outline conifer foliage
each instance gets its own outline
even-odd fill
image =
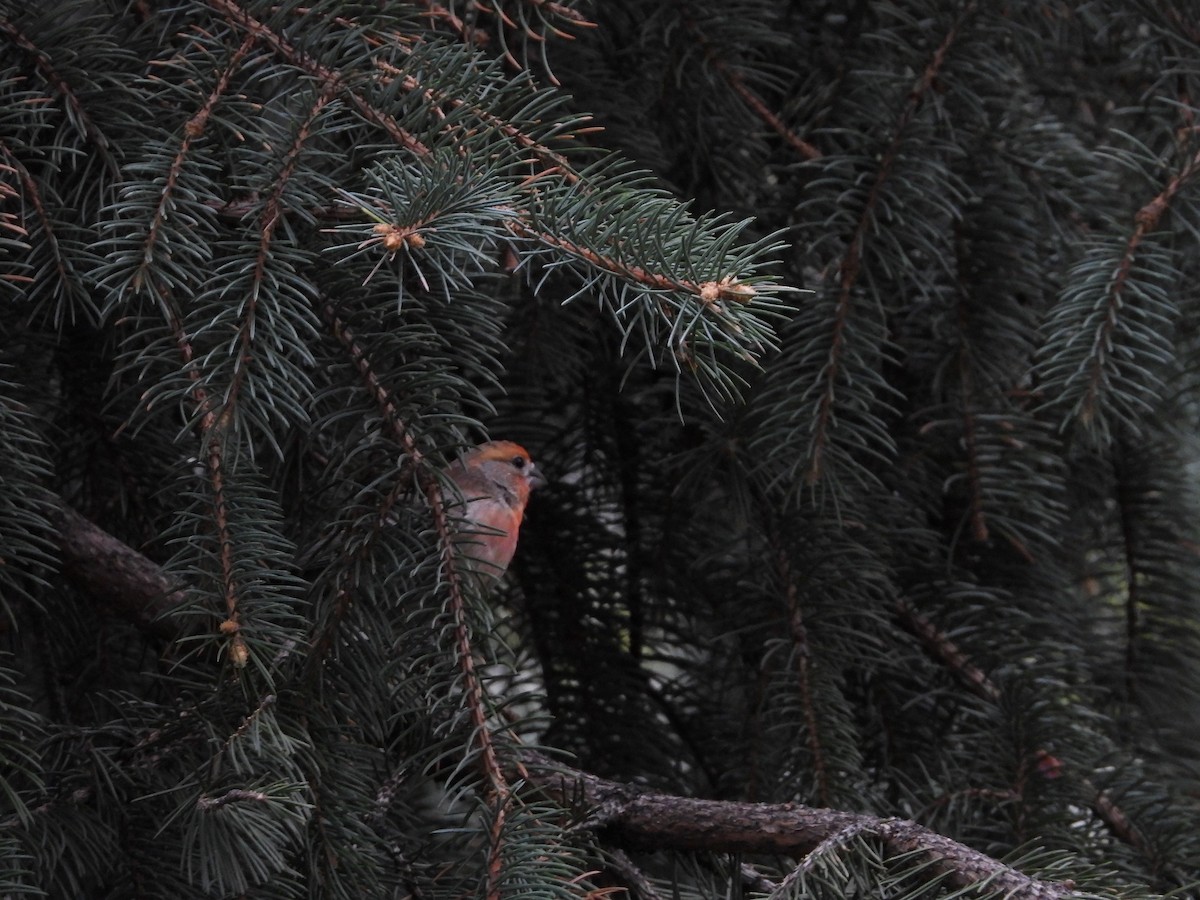
[[[761,0],[305,0],[0,0],[0,897],[589,898],[1079,896],[1134,898],[1193,892],[1200,874],[1200,514],[1194,487],[1200,339],[1200,24],[1191,0],[861,0],[786,4]],[[447,463],[488,436],[521,441],[553,480],[531,503],[514,567],[494,590],[463,569]]]

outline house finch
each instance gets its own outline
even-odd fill
[[[498,579],[504,574],[515,552],[519,530],[530,491],[547,483],[523,447],[511,441],[492,441],[478,446],[448,468],[448,474],[462,495],[462,504],[451,507],[450,512],[463,520],[456,543],[462,556],[471,561],[470,570]]]

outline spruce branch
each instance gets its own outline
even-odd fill
[[[726,276],[720,280],[707,280],[702,282],[677,278],[660,272],[652,272],[641,266],[623,261],[560,236],[531,227],[518,220],[505,222],[514,237],[535,241],[581,260],[592,266],[653,291],[684,293],[698,299],[704,307],[719,315],[723,313],[722,301],[749,303],[756,293],[753,287],[740,283],[735,276]]]
[[[284,153],[282,167],[274,179],[272,189],[262,205],[259,219],[258,244],[238,324],[233,374],[216,411],[217,419],[234,417],[241,393],[252,369],[256,354],[267,355],[263,350],[255,348],[256,330],[265,330],[259,320],[259,307],[271,294],[268,278],[276,229],[283,223],[287,211],[284,196],[289,180],[296,171],[303,148],[311,136],[313,126],[323,110],[335,97],[333,89],[327,84],[300,121],[292,144]]]
[[[818,148],[801,138],[790,128],[781,119],[746,82],[742,74],[725,62],[721,47],[714,43],[693,16],[687,13],[686,4],[682,4],[681,17],[688,31],[702,49],[705,57],[750,110],[806,160],[818,159],[823,155]]]
[[[30,60],[40,75],[60,96],[69,111],[68,120],[77,123],[82,136],[94,145],[109,170],[115,175],[119,167],[111,153],[110,142],[105,134],[97,127],[89,110],[69,81],[55,66],[49,54],[38,47],[32,39],[15,25],[9,17],[0,15],[0,32]]]
[[[466,24],[462,18],[435,0],[418,0],[418,3],[427,11],[423,14],[435,23],[445,23],[466,45],[482,47],[488,42],[489,37],[484,30]]]
[[[983,885],[1003,891],[1014,900],[1056,900],[1070,895],[1070,885],[1034,879],[994,859],[910,821],[790,804],[761,804],[696,799],[650,791],[638,786],[607,780],[578,769],[562,766],[531,750],[521,749],[510,762],[519,777],[572,805],[584,804],[594,811],[591,821],[605,836],[635,846],[669,850],[701,850],[717,852],[757,852],[805,855],[845,839],[850,832],[877,837],[893,854],[920,854],[928,859],[931,870],[957,886]],[[90,579],[105,571],[107,588],[145,597],[147,583],[166,583],[158,567],[128,546],[114,554],[111,539],[102,543],[110,559],[120,559],[120,567],[80,566],[79,575]],[[488,758],[494,803],[503,804],[511,791],[485,721],[479,722],[476,712],[484,710],[482,696],[470,708],[481,750]],[[226,803],[267,801],[236,789],[218,797],[207,798],[210,808]],[[463,665],[467,686],[482,691],[472,661]],[[244,720],[238,732],[275,701],[270,694]],[[498,875],[499,847],[493,846],[489,859],[489,874]],[[472,659],[469,636],[460,643],[460,653]],[[496,880],[488,885],[488,897],[499,897]],[[494,841],[497,837],[502,816],[496,816],[492,828]],[[456,639],[466,635],[458,626],[463,619],[456,618]],[[80,528],[70,519],[65,520],[67,528]],[[85,543],[78,552],[89,552]],[[446,572],[456,571],[452,562]]]
[[[39,182],[33,176],[5,141],[0,139],[0,171],[8,170],[14,172],[19,179],[25,200],[33,209],[47,249],[55,267],[59,285],[68,290],[79,285],[75,269],[68,257],[64,254],[57,236],[57,228],[52,219]],[[1,277],[10,282],[34,282],[34,279],[5,271]],[[30,229],[19,226],[22,234],[28,235]]]
[[[944,664],[968,690],[992,704],[998,703],[1003,696],[1000,687],[984,672],[931,620],[917,609],[910,600],[901,597],[896,604],[897,612],[907,628],[919,637],[929,654]],[[1155,858],[1154,851],[1144,836],[1108,792],[1101,790],[1086,779],[1081,779],[1080,784],[1089,795],[1092,808],[1118,838],[1136,849],[1151,861]],[[1037,753],[1043,765],[1047,766],[1058,775],[1062,765],[1044,749]]]
[[[986,542],[990,536],[984,508],[984,500],[977,434],[977,419],[973,408],[974,398],[972,369],[970,363],[969,338],[970,331],[967,319],[966,298],[966,286],[960,276],[956,320],[958,328],[959,347],[958,356],[959,383],[963,424],[964,448],[967,464],[968,502],[968,514],[973,538],[980,543]]]
[[[438,542],[439,566],[449,597],[448,603],[453,623],[453,641],[466,704],[473,727],[472,735],[480,752],[482,773],[488,788],[488,798],[493,808],[488,870],[488,899],[495,900],[500,896],[499,884],[502,873],[502,841],[508,801],[511,791],[499,760],[490,729],[486,697],[481,678],[476,668],[467,611],[467,590],[441,483],[430,469],[410,430],[399,416],[396,404],[389,391],[376,374],[367,353],[330,304],[324,303],[321,310],[322,315],[358,370],[362,381],[376,402],[393,438],[405,454],[407,466],[415,470],[417,483],[426,500]],[[332,644],[334,631],[352,602],[349,585],[340,584],[335,616],[315,642],[313,660],[320,662]],[[376,531],[386,523],[389,510],[384,508],[376,520]],[[400,477],[396,485],[405,485],[406,479]],[[366,543],[358,551],[366,553]]]
[[[350,87],[338,72],[322,64],[299,49],[284,36],[257,19],[233,0],[207,0],[209,5],[247,33],[249,38],[260,40],[290,63],[318,79],[326,88],[345,98],[370,121],[383,128],[396,144],[422,156],[427,155],[429,150],[423,143],[399,125],[394,118],[381,110],[367,98]]]
[[[950,637],[925,615],[919,612],[911,600],[900,598],[896,603],[896,609],[906,627],[919,638],[929,653],[945,665],[969,691],[990,703],[997,703],[1001,697],[1001,692],[988,675],[971,661],[970,657],[959,648]]]
[[[374,64],[384,75],[385,84],[396,78],[406,93],[418,93],[433,109],[444,105],[455,111],[468,111],[474,120],[494,129],[519,146],[533,153],[543,169],[530,175],[527,184],[540,177],[553,175],[568,184],[577,183],[581,177],[567,157],[551,149],[534,137],[527,134],[519,127],[478,104],[448,95],[443,91],[423,85],[415,76],[384,60],[377,59]],[[445,126],[451,133],[460,138],[468,138],[476,125],[463,123],[455,119]],[[580,135],[586,133],[587,129],[574,127],[569,134]],[[410,52],[400,44],[396,44],[397,49],[403,52]],[[581,117],[576,124],[588,121],[590,117]]]
[[[797,586],[790,559],[778,536],[772,534],[779,580],[785,587],[789,629],[793,647],[792,654],[795,664],[806,728],[806,735],[813,773],[816,781],[818,802],[823,806],[829,806],[829,788],[828,773],[822,744],[820,724],[814,701],[811,679],[811,653]]]
[[[497,0],[476,0],[474,6],[478,12],[495,16],[498,21],[496,31],[499,40],[501,56],[510,67],[517,71],[524,71],[526,67],[515,56],[509,48],[508,31],[517,33],[525,44],[531,42],[544,46],[547,40],[529,21],[530,10],[542,29],[562,40],[572,40],[576,36],[556,25],[555,21],[561,21],[564,27],[593,28],[596,24],[587,19],[583,14],[569,6],[556,0],[513,0],[518,21],[514,21]],[[558,81],[547,65],[547,72],[551,83],[557,85]]]
[[[740,73],[732,70],[720,59],[714,59],[715,68],[726,78],[731,87],[753,112],[778,134],[801,156],[807,160],[819,159],[823,155],[817,147],[797,135],[746,83]]]
[[[220,795],[216,796],[203,795],[197,799],[196,806],[202,812],[209,812],[234,803],[247,803],[268,804],[272,802],[272,798],[267,794],[261,791],[255,791],[243,789],[231,789]]]
[[[170,315],[172,328],[185,369],[192,384],[192,395],[196,412],[195,426],[204,452],[203,460],[212,496],[212,519],[216,532],[221,585],[226,617],[219,627],[220,633],[228,639],[230,661],[238,669],[244,668],[249,660],[249,649],[241,632],[238,580],[235,575],[233,555],[234,537],[231,530],[229,500],[226,492],[225,441],[229,424],[234,415],[234,407],[227,405],[219,412],[203,383],[200,370],[194,364],[194,354],[190,338],[184,331],[180,315],[173,302],[164,293],[163,302]]]
[[[230,57],[229,61],[217,77],[206,99],[185,124],[179,148],[168,168],[166,178],[146,230],[146,236],[141,252],[141,262],[129,281],[135,293],[153,277],[158,256],[156,252],[164,224],[174,211],[174,196],[192,145],[205,134],[210,119],[218,103],[228,90],[230,83],[256,42],[254,36],[247,36]]]
[[[635,900],[663,900],[661,895],[655,888],[650,880],[624,850],[616,849],[607,855],[607,865],[618,878],[623,882],[625,891]]]
[[[1147,235],[1155,230],[1174,199],[1200,169],[1200,150],[1169,179],[1161,191],[1138,210],[1133,217],[1134,226],[1126,240],[1115,271],[1106,289],[1100,327],[1093,338],[1087,368],[1086,386],[1083,397],[1077,406],[1080,421],[1089,426],[1098,413],[1102,392],[1110,381],[1109,368],[1114,356],[1114,333],[1126,302],[1125,293],[1141,246]]]
[[[1141,594],[1143,575],[1132,507],[1133,499],[1126,479],[1118,464],[1116,475],[1115,503],[1121,540],[1121,557],[1124,569],[1125,601],[1125,622],[1124,683],[1127,702],[1134,703],[1137,696],[1137,677],[1139,629],[1139,610],[1142,604]]]
[[[972,0],[961,11],[943,37],[911,90],[892,130],[891,142],[881,155],[875,175],[856,223],[846,242],[846,248],[834,271],[836,297],[828,353],[820,378],[821,385],[808,453],[809,462],[806,480],[810,485],[816,484],[822,474],[822,461],[834,421],[839,379],[847,338],[846,334],[854,304],[854,292],[859,278],[865,242],[874,224],[876,209],[881,200],[884,187],[892,176],[906,132],[943,69],[951,48],[969,19],[976,11],[978,3]]]
[[[395,442],[402,448],[405,458],[402,469],[376,515],[370,535],[360,542],[355,552],[358,559],[365,560],[380,531],[387,526],[394,507],[408,489],[408,481],[421,456],[407,425],[400,416],[395,399],[377,375],[365,350],[345,321],[340,317],[331,302],[324,300],[320,305],[319,312],[328,329],[348,355],[364,386],[375,403]],[[333,614],[313,640],[308,662],[311,676],[315,678],[334,645],[336,635],[355,600],[349,567],[339,572],[336,588]]]

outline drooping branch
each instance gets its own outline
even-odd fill
[[[440,566],[449,596],[449,606],[453,619],[454,648],[462,680],[464,696],[480,752],[482,773],[489,787],[489,797],[494,807],[489,858],[488,900],[499,900],[499,880],[502,873],[501,842],[510,787],[503,772],[488,723],[487,702],[481,678],[476,668],[467,613],[467,589],[455,548],[453,527],[442,486],[427,465],[421,465],[424,458],[410,429],[400,417],[392,394],[379,378],[363,345],[329,302],[321,304],[320,312],[330,330],[354,363],[366,388],[377,404],[394,440],[402,447],[408,462],[416,470],[416,481],[428,504],[441,555]],[[332,640],[332,631],[351,603],[350,585],[342,584],[339,589],[335,622],[324,631],[315,644],[315,659],[323,657]],[[386,520],[388,512],[385,508],[378,521],[381,526]]]
[[[140,290],[144,281],[155,272],[152,265],[156,257],[156,249],[159,243],[164,223],[171,217],[179,180],[193,144],[203,136],[218,103],[226,93],[231,82],[255,43],[253,36],[247,36],[230,58],[204,102],[188,120],[183,129],[183,136],[164,183],[149,226],[146,230],[146,239],[141,252],[142,262],[132,279],[131,284],[135,291]]]
[[[811,650],[796,581],[788,554],[778,539],[778,535],[773,535],[777,571],[785,590],[790,631],[801,703],[804,713],[807,743],[817,790],[816,796],[819,802],[827,804],[829,793],[829,775],[825,760],[821,730],[813,695],[812,680]]]
[[[25,199],[42,228],[43,239],[55,266],[58,283],[64,287],[78,283],[75,271],[68,257],[63,253],[57,234],[57,230],[38,183],[20,159],[4,141],[0,139],[0,168],[13,172],[18,176]],[[6,273],[3,277],[10,281],[27,280],[24,276],[15,276]],[[14,224],[22,235],[29,231],[19,224],[19,217]],[[10,195],[6,191],[5,199],[19,197],[15,192]],[[22,203],[15,206],[21,210]]]
[[[819,159],[823,154],[817,147],[801,138],[782,120],[746,82],[740,73],[726,63],[721,52],[724,46],[711,40],[695,18],[687,12],[687,4],[680,4],[682,20],[691,38],[703,49],[705,57],[747,107],[762,121],[788,143],[791,148],[807,160]]]
[[[896,610],[904,626],[916,635],[930,655],[947,667],[967,689],[988,702],[998,703],[1003,696],[1000,687],[961,650],[944,631],[918,610],[911,601],[901,598],[896,604]],[[1149,858],[1153,858],[1154,852],[1147,840],[1109,793],[1100,789],[1084,777],[1079,783],[1090,796],[1091,806],[1100,818],[1117,837]],[[1039,765],[1051,767],[1056,773],[1062,765],[1045,750],[1038,751]]]
[[[1162,191],[1142,206],[1133,217],[1134,226],[1127,238],[1119,264],[1108,285],[1105,301],[1105,314],[1092,345],[1086,394],[1081,405],[1080,419],[1086,424],[1094,418],[1101,394],[1108,381],[1107,375],[1111,359],[1120,357],[1120,350],[1114,350],[1113,333],[1126,306],[1125,296],[1136,259],[1144,239],[1153,232],[1177,195],[1200,170],[1200,152],[1196,152],[1168,181]]]
[[[76,126],[85,139],[92,143],[107,167],[114,175],[118,170],[118,164],[112,155],[108,138],[97,126],[88,108],[68,79],[55,65],[48,53],[36,45],[30,37],[6,17],[0,17],[0,32],[31,61],[41,78],[57,92],[68,111],[67,120]]]
[[[848,323],[854,303],[855,289],[860,277],[865,243],[875,223],[875,214],[884,196],[883,190],[893,175],[906,132],[943,70],[950,50],[966,23],[979,6],[971,1],[960,13],[931,57],[920,78],[911,91],[893,129],[891,141],[882,156],[875,176],[854,229],[847,239],[845,252],[837,265],[837,299],[827,360],[821,375],[822,384],[811,442],[810,458],[806,479],[809,484],[815,484],[821,476],[823,455],[836,419],[835,403],[847,340]]]

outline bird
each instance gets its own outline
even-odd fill
[[[449,512],[461,523],[454,543],[459,556],[467,561],[467,569],[487,579],[499,580],[507,569],[515,553],[521,524],[531,491],[548,484],[527,451],[514,441],[488,441],[477,446],[447,468],[447,475],[461,496],[461,502],[451,502]]]

